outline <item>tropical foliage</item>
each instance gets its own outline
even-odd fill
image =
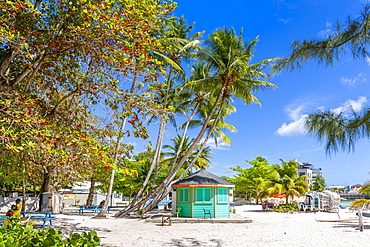
[[[319,191],[320,192],[324,190],[326,186],[326,181],[324,177],[320,175],[317,175],[311,187],[311,190],[315,191]]]
[[[238,173],[228,180],[236,185],[236,194],[239,196],[245,196],[247,200],[255,199],[257,204],[262,198],[266,198],[272,195],[279,194],[285,194],[286,204],[288,204],[289,200],[294,200],[295,197],[299,197],[308,192],[308,186],[306,182],[307,175],[299,176],[298,171],[298,164],[294,161],[284,162],[286,161],[281,160],[282,165],[270,165],[267,160],[260,156],[257,156],[253,161],[247,161],[252,167],[244,169],[239,166],[231,169]]]
[[[7,225],[0,228],[0,244],[3,246],[12,246],[16,247],[21,246],[71,246],[84,246],[91,247],[100,246],[100,239],[95,231],[86,232],[80,233],[71,233],[69,237],[65,238],[63,237],[61,232],[48,227],[45,229],[33,229],[33,226],[23,226],[19,223],[13,221],[12,224]]]
[[[329,66],[333,66],[336,61],[339,61],[341,56],[349,52],[354,58],[367,59],[369,56],[369,41],[368,28],[370,20],[370,5],[366,4],[363,8],[359,16],[353,17],[349,16],[344,24],[338,22],[336,26],[336,30],[330,34],[324,40],[314,39],[310,40],[296,41],[292,44],[292,53],[287,57],[279,60],[274,69],[275,71],[290,70],[294,70],[303,67],[303,64],[312,60],[316,60],[320,63]],[[370,112],[368,108],[359,113],[352,109],[348,112],[320,111],[309,115],[306,119],[305,124],[308,130],[308,133],[314,136],[320,141],[325,143],[326,150],[329,154],[341,151],[354,151],[355,145],[361,140],[370,136],[369,127]]]
[[[171,16],[176,4],[171,1],[141,0],[112,1],[21,0],[0,2],[0,111],[0,187],[9,190],[34,190],[41,194],[72,186],[78,182],[91,181],[90,195],[86,203],[91,204],[95,186],[107,194],[107,206],[112,191],[135,197],[127,209],[117,215],[122,216],[134,210],[144,211],[143,206],[150,198],[155,198],[144,210],[149,210],[168,193],[169,183],[188,175],[195,170],[209,167],[212,158],[211,149],[207,144],[211,137],[218,146],[220,141],[231,144],[228,134],[238,129],[227,122],[227,117],[237,109],[232,103],[237,100],[249,105],[254,103],[261,104],[255,93],[277,87],[266,79],[271,66],[277,60],[273,58],[255,62],[253,57],[259,37],[247,42],[243,41],[243,32],[238,33],[232,28],[218,29],[203,41],[201,32],[194,32],[194,23],[188,25],[184,17]],[[261,198],[266,181],[259,180],[257,176],[267,176],[263,158],[253,161],[255,173],[251,185],[254,194]],[[142,145],[150,134],[158,136],[154,145],[139,153],[128,142],[134,138],[141,138]],[[158,132],[153,134],[153,125],[158,122]],[[172,138],[173,144],[163,143]],[[191,68],[189,76],[185,67]],[[168,133],[172,133],[171,138],[165,138]]]

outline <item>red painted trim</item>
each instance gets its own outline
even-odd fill
[[[185,184],[181,185],[171,185],[171,187],[211,187],[228,188],[232,188],[236,186],[234,185],[230,185],[214,184]]]

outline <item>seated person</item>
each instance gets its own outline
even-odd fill
[[[14,212],[13,216],[15,217],[19,217],[18,218],[21,216],[21,212],[22,204],[20,199],[18,199],[20,198],[16,199],[16,210],[15,208]]]
[[[20,218],[21,216],[21,210],[22,206],[21,201],[22,200],[18,199],[16,200],[16,204],[11,206],[11,208],[7,211],[6,216],[9,216],[13,218]]]

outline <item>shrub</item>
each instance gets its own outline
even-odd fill
[[[281,212],[297,211],[299,210],[298,205],[299,204],[293,203],[289,204],[283,204],[275,207],[274,211]]]
[[[100,239],[95,231],[87,232],[89,233],[84,232],[80,234],[76,233],[71,233],[69,238],[63,239],[61,232],[50,228],[40,229],[33,229],[33,226],[28,226],[24,227],[19,223],[13,223],[11,224],[0,228],[0,247],[26,247],[30,246],[71,247],[79,246],[94,247],[100,245]]]

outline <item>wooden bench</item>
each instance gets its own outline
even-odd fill
[[[37,211],[25,211],[20,213],[22,214],[22,217],[28,218],[28,216],[31,220],[35,219],[38,219],[43,220],[42,228],[44,228],[46,225],[47,221],[49,221],[49,225],[52,226],[52,220],[56,218],[57,217],[50,215],[53,213],[50,211],[43,211],[45,212]]]
[[[102,206],[103,205],[80,205],[78,211],[80,215],[84,215],[84,211],[91,211],[95,214],[96,214],[101,210]],[[108,206],[107,211],[108,214],[110,210],[110,206]]]
[[[171,222],[172,216],[172,214],[162,214],[162,226],[167,226],[165,225],[170,226],[172,225],[172,220]]]

